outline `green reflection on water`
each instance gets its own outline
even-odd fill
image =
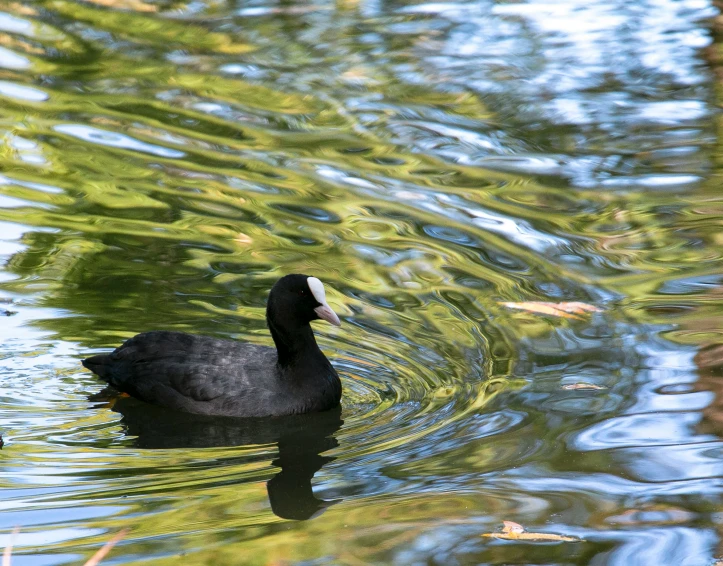
[[[603,79],[561,43],[510,10],[528,5],[436,4],[350,2],[265,4],[57,0],[9,3],[0,14],[0,239],[5,243],[1,306],[12,312],[3,328],[0,415],[8,445],[0,452],[1,528],[24,526],[15,553],[42,556],[50,563],[78,562],[123,526],[133,530],[113,554],[121,562],[220,564],[512,563],[680,563],[670,545],[700,563],[715,556],[719,421],[720,261],[717,132],[710,107],[712,80],[697,53],[674,62],[683,78],[647,69],[644,60],[602,62]],[[275,429],[252,436],[236,422],[172,424],[143,420],[113,399],[95,398],[101,384],[77,366],[79,357],[148,329],[175,329],[271,344],[263,319],[268,288],[289,271],[317,275],[327,284],[330,303],[346,322],[341,331],[319,326],[320,341],[345,381],[343,421],[302,437]],[[488,543],[478,536],[509,520],[587,539],[573,546]],[[581,320],[556,319],[507,309],[503,302],[588,301],[604,311]],[[624,29],[605,29],[596,47],[609,54],[630,41]],[[651,50],[665,50],[668,33],[643,24]],[[681,37],[705,29],[698,19],[677,15]],[[638,20],[621,6],[610,9],[633,29]],[[584,391],[563,388],[581,381],[601,388]],[[544,59],[545,48],[563,51]]]

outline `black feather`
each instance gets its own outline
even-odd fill
[[[151,403],[196,414],[251,417],[295,414],[326,410],[338,405],[341,397],[341,383],[336,372],[318,347],[309,323],[317,317],[314,310],[319,305],[308,291],[307,276],[291,275],[280,279],[271,291],[267,308],[267,320],[276,348],[177,332],[156,331],[138,334],[109,354],[101,354],[83,360],[82,364],[116,389]]]

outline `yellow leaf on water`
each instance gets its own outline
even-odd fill
[[[548,533],[542,533],[526,532],[523,526],[517,523],[510,521],[503,521],[503,527],[502,532],[496,533],[485,533],[480,536],[505,540],[523,540],[533,542],[581,542],[580,538]]]
[[[580,383],[568,384],[563,386],[562,388],[568,390],[603,390],[607,388],[593,384],[581,382]]]
[[[503,521],[503,533],[520,533],[524,532],[524,527],[516,522],[510,521]]]
[[[563,302],[559,303],[532,301],[526,302],[505,302],[501,304],[512,309],[524,310],[533,313],[553,316],[578,320],[582,317],[576,316],[593,312],[601,312],[602,309],[582,302]]]
[[[532,542],[580,542],[579,538],[572,537],[549,533],[530,533],[525,532],[521,533],[512,533],[508,535],[502,534],[496,538],[506,538],[512,540],[524,540]]]

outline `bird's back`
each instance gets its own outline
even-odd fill
[[[137,335],[109,354],[101,354],[82,361],[84,365],[116,389],[152,403],[198,414],[260,416],[286,413],[284,399],[279,390],[279,371],[276,352],[273,348],[177,332],[154,331]]]

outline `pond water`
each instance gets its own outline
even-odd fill
[[[130,531],[103,564],[383,564],[710,565],[723,556],[723,384],[723,247],[718,65],[722,55],[713,0],[417,2],[413,1],[9,0],[0,7],[0,427],[0,548],[19,525],[12,556],[15,566],[79,564],[124,527]],[[343,377],[343,411],[274,422],[216,421],[170,415],[128,400],[99,395],[103,385],[78,362],[143,330],[170,329],[271,344],[263,319],[267,291],[277,278],[292,271],[320,276],[343,327],[315,324],[321,346]],[[517,521],[529,531],[577,537],[579,542],[510,541],[481,536],[501,530],[503,521]],[[564,318],[509,306],[529,301],[588,303],[600,311]]]

